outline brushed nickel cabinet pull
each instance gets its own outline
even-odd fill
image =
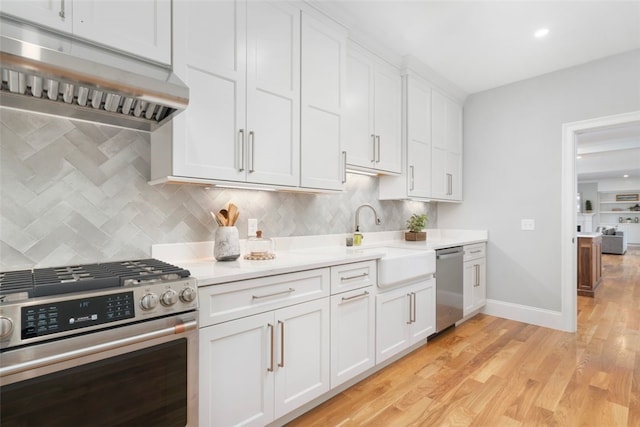
[[[413,191],[415,186],[414,185],[415,181],[414,172],[414,166],[412,165],[408,168],[410,168],[410,190]]]
[[[274,370],[274,358],[275,348],[274,350],[275,344],[275,336],[274,325],[273,325],[269,323],[267,326],[270,331],[270,346],[271,344],[270,353],[270,365],[268,369],[266,370],[269,372],[273,372]]]
[[[369,274],[365,272],[365,273],[360,274],[358,275],[345,277],[341,277],[340,279],[342,282],[357,279],[364,278],[368,277]]]
[[[287,290],[278,292],[270,294],[262,295],[252,295],[252,299],[260,299],[267,298],[275,296],[283,295],[295,292],[295,288],[290,288]]]
[[[60,5],[59,16],[63,19],[65,19],[65,0],[61,0]]]
[[[452,183],[452,174],[448,173],[446,174],[447,178],[447,195],[451,195],[453,194]]]
[[[346,151],[342,151],[343,162],[342,163],[343,168],[342,172],[342,184],[346,183],[347,179],[347,153]]]
[[[245,144],[244,129],[240,129],[238,132],[240,146],[240,150],[241,154],[237,159],[236,161],[237,167],[239,171],[244,171],[245,169]]]
[[[380,162],[380,156],[381,158],[380,151],[380,137],[381,136],[377,135],[376,136],[377,154],[375,162]]]
[[[284,322],[279,320],[278,319],[278,323],[280,327],[280,363],[278,363],[279,368],[280,367],[284,367],[284,341],[285,337],[284,328]]]
[[[412,304],[413,314],[411,320],[412,318],[412,323],[415,323],[416,321],[416,296],[415,292],[413,292],[411,293],[412,297]]]
[[[480,249],[476,250],[473,250],[469,252],[472,254],[479,253],[483,251]]]
[[[376,135],[374,134],[371,135],[372,141],[372,158],[371,162],[374,163],[376,162]]]
[[[361,294],[356,295],[349,297],[342,297],[341,302],[342,303],[355,300],[358,299],[360,299],[369,295],[369,293],[370,292],[366,291]]]
[[[254,165],[255,159],[255,135],[253,131],[250,131],[249,134],[250,153],[250,157],[249,172],[252,173],[255,171]]]
[[[406,324],[410,325],[412,322],[412,295],[411,293],[407,293],[409,294],[405,294],[409,297],[409,321],[406,322]]]

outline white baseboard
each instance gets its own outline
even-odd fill
[[[563,321],[562,312],[545,309],[512,303],[501,301],[487,299],[486,305],[482,313],[507,319],[565,331],[566,327]]]

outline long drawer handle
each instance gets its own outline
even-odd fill
[[[295,289],[294,288],[290,288],[287,290],[283,291],[265,295],[252,295],[252,299],[260,299],[267,298],[275,296],[283,295],[291,293],[295,291]]]
[[[66,352],[28,361],[11,366],[0,368],[0,378],[23,371],[32,370],[37,368],[92,355],[140,343],[167,336],[183,334],[184,333],[197,330],[197,321],[188,321],[184,323],[153,331],[144,333],[137,335],[103,343],[77,350],[73,350]]]
[[[368,277],[369,274],[365,272],[359,275],[346,277],[341,277],[340,279],[342,282],[357,279],[364,278]]]
[[[480,249],[476,250],[473,250],[469,252],[472,254],[479,253],[483,251]]]
[[[412,315],[413,307],[413,300],[412,293],[407,293],[409,294],[405,294],[409,297],[409,320],[405,323],[407,324],[409,324],[413,323]]]
[[[278,323],[280,326],[280,363],[278,363],[279,368],[280,367],[284,367],[284,349],[285,345],[284,342],[285,338],[284,327],[284,322],[279,320],[278,319]]]
[[[267,326],[269,328],[270,332],[270,343],[271,347],[270,352],[270,365],[268,369],[266,370],[269,372],[273,372],[274,370],[274,358],[275,348],[274,350],[275,344],[275,338],[274,325],[273,325],[269,323]]]
[[[370,294],[368,293],[370,292],[366,291],[361,294],[356,295],[349,297],[342,297],[341,302],[342,303],[359,299],[366,297]]]
[[[371,162],[374,163],[376,162],[376,135],[374,134],[371,135],[372,141],[372,145],[373,151],[372,158]]]

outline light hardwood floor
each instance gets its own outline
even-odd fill
[[[572,334],[480,314],[434,340],[369,378],[359,383],[290,423],[291,426],[510,426],[534,425],[548,426],[640,426],[640,247],[630,247],[625,256],[603,255],[603,281],[594,298],[578,297],[578,333]]]

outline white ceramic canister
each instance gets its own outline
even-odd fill
[[[214,255],[215,259],[219,261],[235,261],[240,255],[240,250],[239,235],[237,227],[233,226],[222,226],[217,229],[215,234]]]

